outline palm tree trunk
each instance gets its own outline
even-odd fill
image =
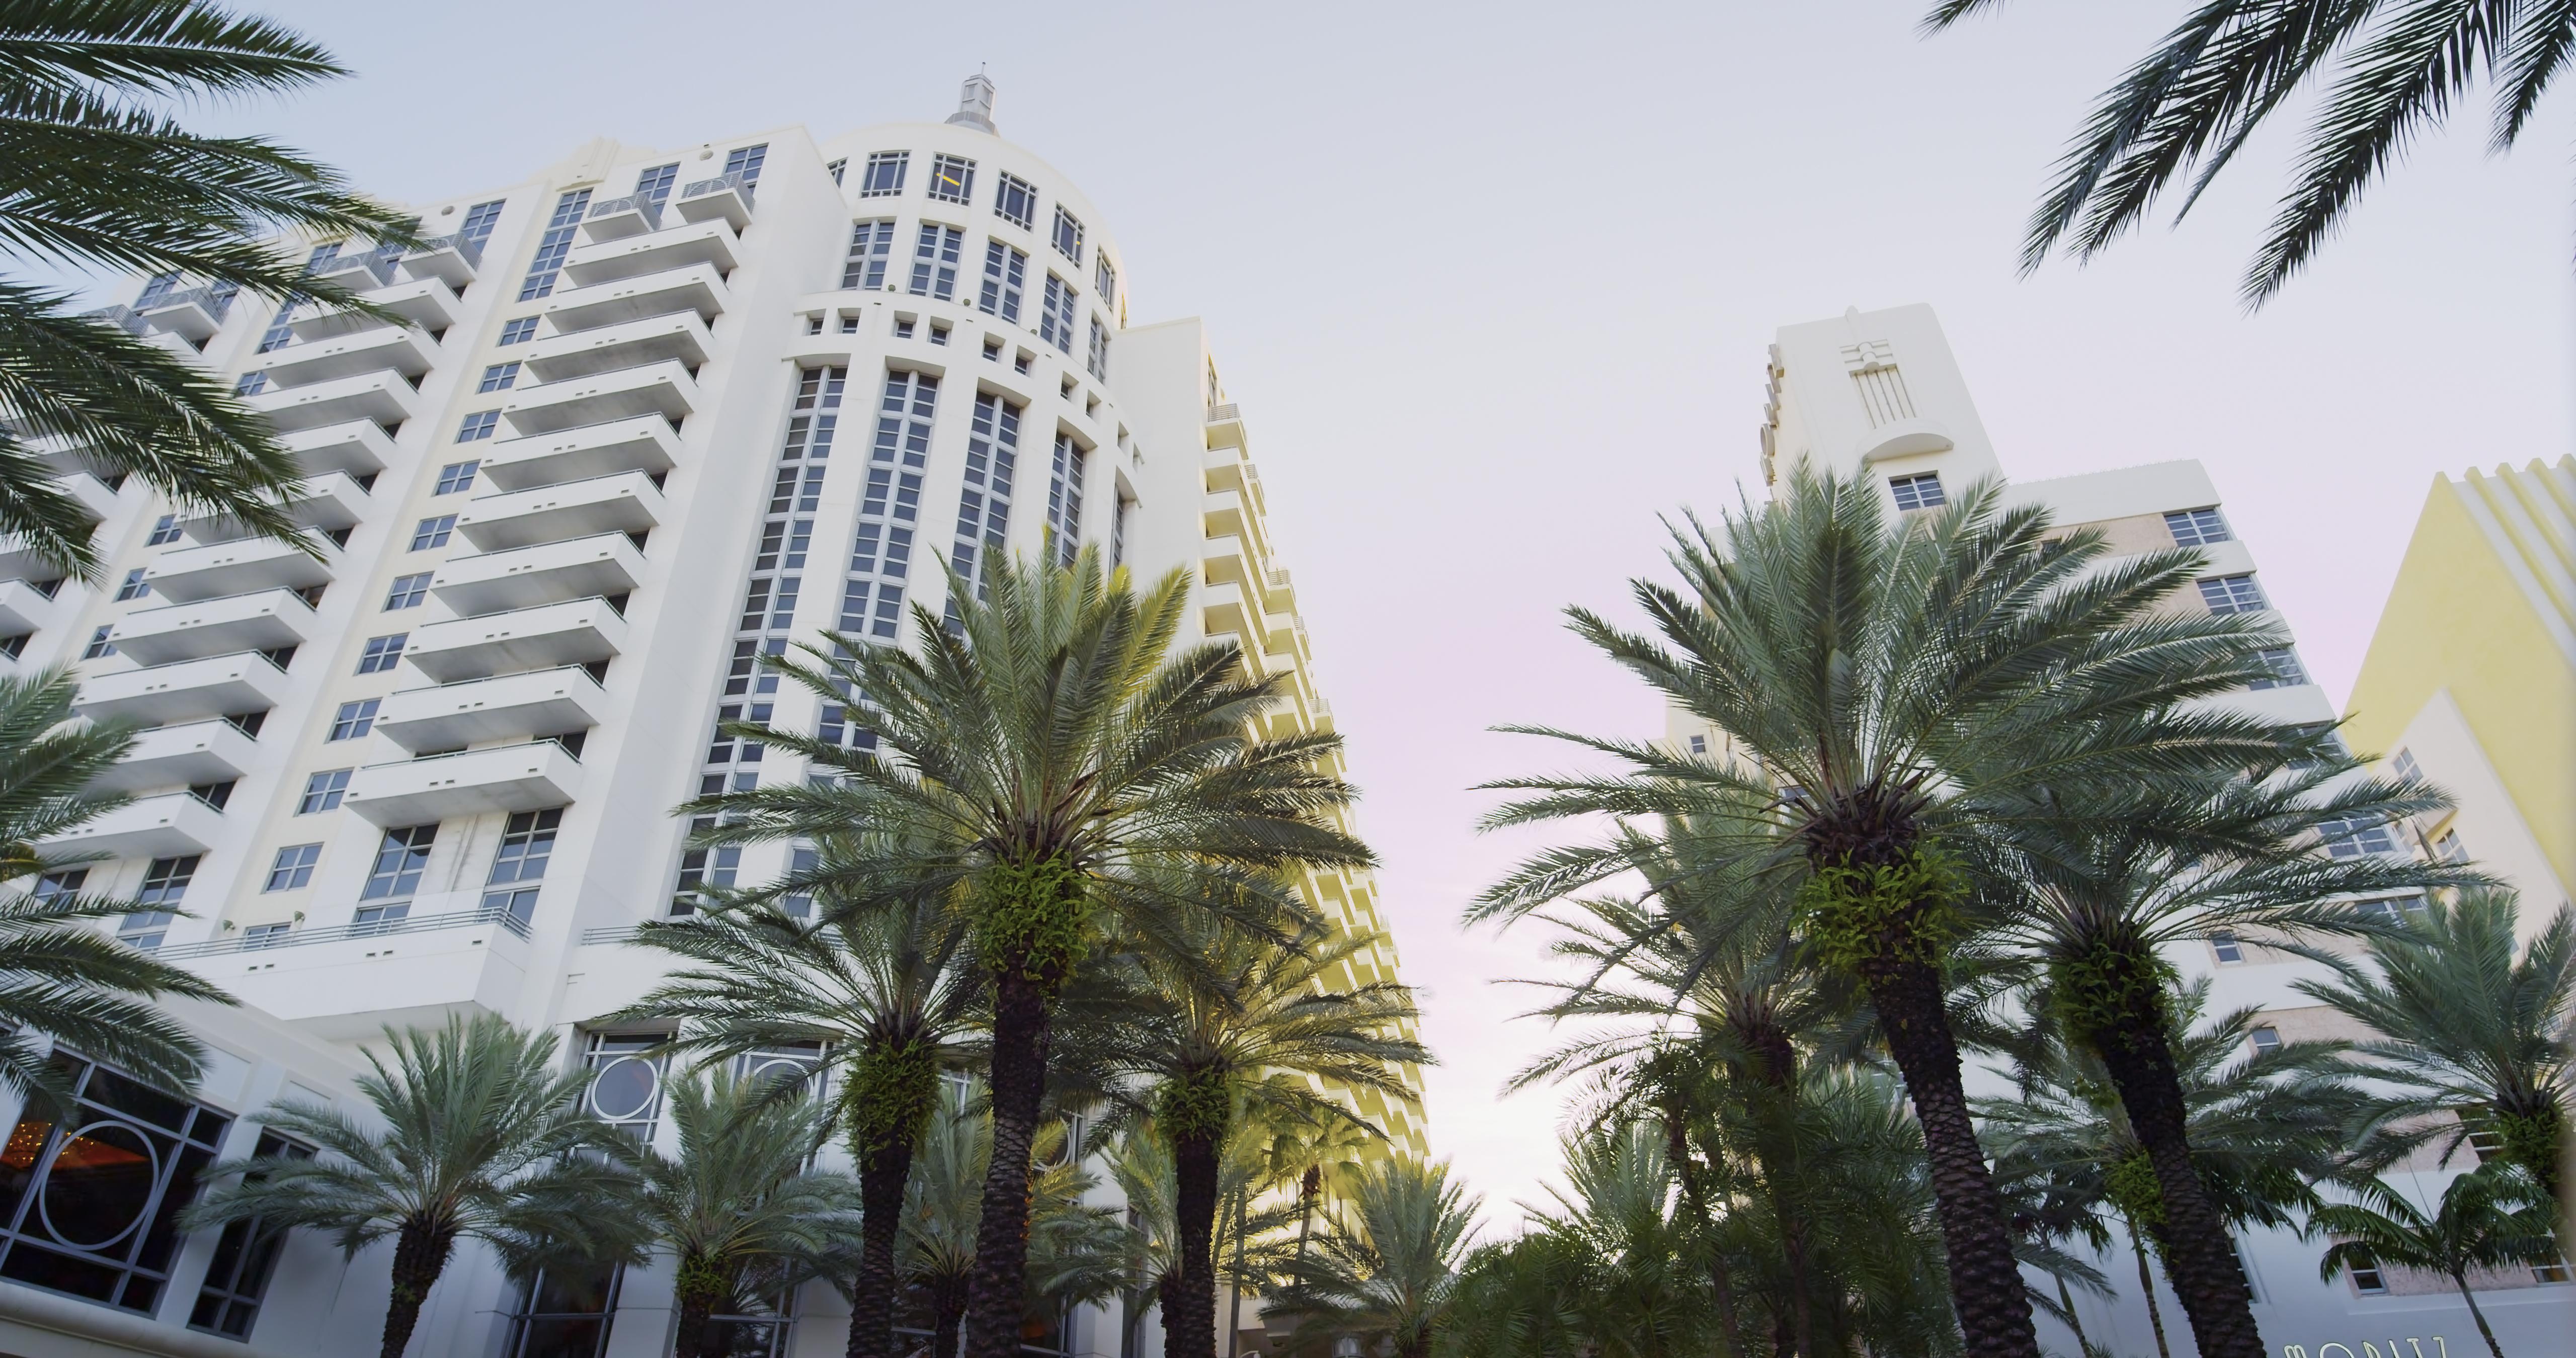
[[[1668,1108],[1663,1116],[1669,1156],[1676,1167],[1681,1186],[1697,1223],[1704,1229],[1712,1294],[1718,1309],[1722,1335],[1721,1358],[1740,1358],[1745,1352],[1731,1274],[1715,1232],[1715,1222],[1708,1210],[1703,1187],[1689,1145],[1684,1119]]]
[[[902,1208],[912,1156],[912,1146],[899,1142],[870,1149],[859,1164],[862,1207],[862,1246],[852,1289],[852,1313],[846,1348],[847,1358],[895,1358],[894,1326],[900,1283],[895,1260]]]
[[[416,1221],[407,1221],[399,1228],[392,1270],[392,1291],[381,1339],[380,1358],[402,1358],[427,1297],[442,1272],[452,1249],[453,1233]]]
[[[1960,1052],[1947,1020],[1941,976],[1929,963],[1884,955],[1863,965],[1862,976],[1925,1138],[1932,1188],[1941,1225],[1953,1298],[1967,1351],[1983,1358],[2041,1358],[2026,1291],[2013,1251],[2003,1199],[1992,1181],[1965,1099]]]
[[[713,1310],[726,1289],[703,1259],[684,1259],[680,1262],[677,1292],[673,1358],[704,1358]]]
[[[1243,1300],[1242,1287],[1248,1248],[1248,1190],[1239,1188],[1233,1214],[1236,1248],[1233,1277],[1229,1282],[1229,1313],[1226,1349],[1229,1358],[1234,1358],[1240,1351],[1240,1320]]]
[[[961,1351],[961,1327],[968,1305],[965,1289],[952,1282],[933,1285],[931,1296],[933,1311],[933,1333],[930,1352],[931,1358],[957,1358]]]
[[[1202,1132],[1183,1132],[1172,1137],[1176,1178],[1175,1206],[1178,1249],[1171,1287],[1166,1294],[1162,1321],[1165,1338],[1165,1358],[1214,1358],[1216,1349],[1213,1261],[1214,1219],[1218,1204],[1219,1151],[1216,1140]]]
[[[2094,1039],[2135,1134],[2154,1170],[2165,1217],[2156,1233],[2167,1275],[2183,1305],[2201,1358],[2266,1358],[2252,1309],[2252,1295],[2223,1222],[2190,1159],[2185,1098],[2167,1037],[2160,979],[2142,963],[2128,1013]]]
[[[1755,1098],[1771,1106],[1753,1109],[1756,1120],[1755,1148],[1774,1212],[1789,1273],[1792,1329],[1798,1353],[1816,1358],[1808,1243],[1804,1217],[1788,1182],[1795,1163],[1796,1052],[1787,1032],[1770,1022],[1739,1023],[1754,1053]]]
[[[974,1266],[968,1286],[964,1322],[964,1352],[967,1358],[1017,1358],[1025,1309],[1032,1150],[1044,1092],[1051,1033],[1051,1009],[1048,991],[1017,969],[1002,967],[994,971],[993,1020],[989,1080],[992,1126],[992,1152],[983,1187]]]
[[[2077,1314],[2075,1301],[2061,1276],[2056,1276],[2054,1280],[2059,1299],[2067,1317],[2067,1322],[2079,1344],[2079,1354],[2086,1358],[2090,1358],[2092,1347],[2081,1325],[2080,1318]]]
[[[2136,1259],[2142,1294],[2155,1339],[2159,1358],[2171,1358],[2170,1351],[2141,1230],[2136,1222],[2127,1222]]]
[[[2451,1275],[2494,1358],[2504,1358],[2500,1345],[2476,1301],[2473,1292],[2462,1273],[2455,1272]]]

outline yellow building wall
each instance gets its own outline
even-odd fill
[[[2565,588],[2576,561],[2567,532],[2576,497],[2576,457],[2549,466],[2535,462],[2521,472],[2498,468],[2493,480],[2436,477],[2347,705],[2346,737],[2365,756],[2386,756],[2426,702],[2447,688],[2565,891],[2576,882],[2576,666],[2563,641],[2570,614]]]

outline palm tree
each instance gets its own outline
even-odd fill
[[[893,889],[952,894],[968,915],[976,959],[992,987],[990,1090],[995,1142],[979,1226],[966,1329],[969,1358],[1015,1358],[1023,1299],[1030,1188],[1025,1170],[1045,1093],[1056,998],[1109,926],[1151,940],[1217,912],[1258,930],[1292,908],[1272,882],[1285,873],[1367,865],[1370,852],[1333,823],[1352,791],[1327,770],[1340,742],[1331,732],[1266,736],[1258,728],[1281,698],[1281,679],[1247,679],[1232,641],[1178,646],[1191,598],[1187,572],[1175,570],[1140,595],[1088,549],[1071,568],[1001,560],[973,587],[951,581],[952,630],[937,613],[915,606],[918,655],[837,635],[778,667],[797,683],[848,709],[874,735],[873,748],[854,749],[801,732],[746,726],[742,733],[810,761],[809,779],[721,795],[684,808],[716,819],[705,841],[821,840],[856,825],[881,830],[872,853],[839,872],[841,894],[867,900]]]
[[[22,265],[191,277],[214,291],[218,309],[236,292],[357,305],[346,286],[312,277],[255,238],[284,227],[327,239],[346,235],[400,245],[415,240],[407,221],[349,192],[335,171],[262,137],[214,137],[188,131],[167,112],[178,103],[291,90],[346,73],[326,52],[288,29],[195,0],[15,0],[0,22],[0,252]],[[98,567],[84,519],[29,441],[55,439],[107,475],[134,474],[179,503],[205,507],[267,535],[300,542],[303,535],[276,499],[298,483],[296,466],[262,421],[210,374],[129,332],[139,319],[72,315],[66,295],[22,282],[0,281],[0,525],[70,573],[87,575]]]
[[[943,1081],[938,1106],[920,1139],[904,1205],[898,1257],[899,1275],[907,1289],[918,1293],[933,1335],[928,1353],[935,1358],[954,1358],[970,1305],[970,1289],[976,1277],[982,1198],[994,1145],[993,1118],[953,1082]],[[1025,1172],[1031,1200],[1028,1276],[1032,1283],[1013,1315],[1010,1334],[1017,1343],[1032,1312],[1057,1298],[1097,1292],[1097,1215],[1079,1203],[1095,1182],[1082,1165],[1084,1148],[1073,1145],[1063,1121],[1045,1123],[1034,1142],[1033,1161]]]
[[[701,1358],[724,1350],[710,1349],[710,1320],[717,1313],[746,1314],[814,1273],[856,1202],[856,1186],[845,1176],[808,1168],[830,1131],[827,1106],[817,1099],[782,1094],[759,1077],[736,1079],[718,1069],[675,1084],[669,1108],[678,1137],[678,1155],[668,1156],[645,1144],[630,1151],[638,1181],[631,1209],[643,1234],[676,1260],[674,1358]]]
[[[617,1133],[579,1110],[589,1073],[558,1073],[554,1035],[522,1032],[496,1016],[482,1013],[469,1022],[452,1017],[441,1030],[386,1031],[387,1053],[366,1052],[371,1071],[355,1081],[382,1126],[371,1129],[335,1107],[292,1101],[271,1106],[261,1117],[270,1129],[318,1148],[314,1158],[266,1157],[220,1163],[206,1171],[212,1188],[182,1216],[183,1229],[200,1230],[256,1218],[272,1229],[303,1227],[330,1231],[348,1256],[390,1235],[395,1241],[391,1298],[382,1335],[380,1358],[401,1358],[425,1300],[461,1239],[482,1240],[520,1275],[578,1245],[604,1260],[623,1259],[640,1243],[618,1229],[635,1180],[608,1152],[618,1146]]]
[[[2062,244],[2087,259],[2139,225],[2158,197],[2188,175],[2178,221],[2249,138],[2298,90],[2330,69],[2335,72],[2272,228],[2240,286],[2247,303],[2259,306],[2313,256],[2370,183],[2418,131],[2438,124],[2485,74],[2498,86],[2490,146],[2499,153],[2515,144],[2549,84],[2576,51],[2576,14],[2562,5],[2445,0],[2399,5],[2373,0],[2285,4],[2222,0],[2198,5],[2147,55],[2101,96],[2028,227],[2021,263],[2028,273]],[[2000,0],[1940,0],[1924,25],[1936,32]]]
[[[1387,980],[1344,988],[1338,981],[1382,944],[1376,934],[1333,933],[1312,925],[1285,943],[1261,933],[1212,925],[1188,931],[1177,950],[1158,948],[1134,953],[1136,993],[1149,998],[1128,1023],[1103,1026],[1092,1038],[1109,1046],[1099,1059],[1125,1100],[1141,1106],[1171,1149],[1175,1172],[1176,1270],[1162,1291],[1166,1352],[1176,1358],[1214,1358],[1216,1347],[1214,1228],[1222,1200],[1221,1161],[1241,1117],[1313,1124],[1350,1123],[1382,1138],[1382,1132],[1318,1088],[1336,1088],[1412,1105],[1418,1098],[1399,1073],[1401,1064],[1430,1064],[1432,1054],[1409,1033],[1417,1015],[1408,988]]]
[[[1215,1258],[1213,1274],[1190,1274],[1182,1242],[1186,1234],[1179,1207],[1179,1173],[1170,1144],[1151,1120],[1131,1123],[1115,1142],[1107,1163],[1111,1178],[1125,1200],[1127,1218],[1116,1242],[1118,1257],[1103,1262],[1118,1275],[1126,1319],[1132,1335],[1146,1311],[1159,1305],[1168,1317],[1183,1286],[1210,1287],[1220,1280],[1238,1292],[1262,1288],[1294,1259],[1298,1249],[1288,1230],[1302,1215],[1300,1207],[1253,1201],[1273,1181],[1266,1173],[1268,1129],[1240,1109],[1219,1158],[1216,1197],[1229,1205],[1228,1220],[1241,1246],[1231,1256]]]
[[[2503,1166],[2491,1166],[2456,1177],[2445,1189],[2436,1212],[2429,1214],[2380,1179],[2367,1180],[2358,1187],[2361,1203],[2327,1203],[2310,1214],[2310,1232],[2336,1237],[2321,1261],[2320,1277],[2328,1281],[2347,1269],[2401,1267],[2437,1272],[2452,1280],[2495,1358],[2503,1358],[2501,1347],[2477,1303],[2467,1276],[2471,1271],[2556,1260],[2558,1252],[2547,1218],[2552,1215],[2544,1199],[2535,1202],[2530,1182]]]
[[[2430,900],[2402,933],[2367,940],[2367,968],[2340,962],[2341,979],[2331,983],[2302,981],[2297,988],[2378,1033],[2355,1048],[2374,1062],[2370,1074],[2391,1092],[2380,1106],[2367,1159],[2375,1165],[2388,1165],[2417,1147],[2439,1139],[2446,1159],[2474,1134],[2489,1133],[2501,1158],[2523,1168],[2552,1200],[2565,1199],[2561,1176],[2569,1105],[2576,1097],[2571,1035],[2576,1035],[2576,919],[2563,904],[2516,954],[2517,904],[2511,892],[2472,889],[2452,903]]]
[[[70,1093],[45,1051],[46,1040],[71,1046],[168,1089],[192,1088],[203,1066],[203,1049],[192,1035],[152,1001],[166,994],[230,1005],[234,1000],[209,983],[99,932],[95,923],[156,908],[81,891],[87,870],[75,861],[48,857],[36,845],[72,831],[129,799],[90,790],[91,782],[122,759],[136,737],[123,723],[73,724],[71,707],[77,681],[58,667],[22,677],[0,677],[0,1088],[67,1100]]]
[[[824,1045],[816,1075],[833,1089],[837,1119],[858,1171],[862,1202],[861,1245],[848,1286],[853,1308],[847,1350],[851,1358],[892,1358],[899,1289],[895,1255],[914,1148],[937,1106],[941,1071],[967,1054],[961,1040],[978,1017],[979,975],[961,967],[966,941],[962,922],[938,900],[919,899],[869,908],[835,906],[816,924],[778,908],[750,903],[642,926],[637,940],[694,964],[673,973],[630,1012],[675,1018],[681,1025],[677,1045],[715,1062],[814,1040]]]
[[[1329,1351],[1337,1339],[1350,1335],[1366,1346],[1381,1345],[1392,1358],[1427,1358],[1438,1335],[1452,1321],[1459,1298],[1460,1269],[1480,1202],[1449,1178],[1448,1165],[1393,1158],[1374,1166],[1362,1176],[1334,1226],[1283,1271],[1288,1283],[1268,1300],[1267,1318],[1293,1324],[1290,1353]]]
[[[2010,898],[1980,945],[2044,976],[2047,1010],[2067,1038],[2098,1058],[2156,1182],[2160,1251],[2201,1353],[2209,1358],[2263,1358],[2252,1294],[2211,1192],[2198,1176],[2188,1134],[2188,1096],[2175,1044],[2173,972],[2164,951],[2230,935],[2290,946],[2378,927],[2351,899],[2426,888],[2462,878],[2459,869],[2368,854],[2333,857],[2316,847],[2353,822],[2386,823],[2443,805],[2440,795],[2414,781],[2354,778],[2350,757],[2282,762],[2257,781],[2231,771],[2123,791],[2051,787],[2032,798],[2029,820],[1972,842],[1978,878]],[[2276,737],[2284,755],[2301,753],[2313,740],[2307,728],[2284,722]],[[2079,798],[2089,805],[2080,826],[2055,811]]]
[[[1998,484],[1973,485],[1951,505],[1887,524],[1883,490],[1798,468],[1769,506],[1728,513],[1717,535],[1694,519],[1669,552],[1688,592],[1640,579],[1632,589],[1659,636],[1631,632],[1577,607],[1574,629],[1690,715],[1730,734],[1753,762],[1700,760],[1653,744],[1529,728],[1616,761],[1616,772],[1507,780],[1490,786],[1524,795],[1488,816],[1489,829],[1579,816],[1700,817],[1713,857],[1784,875],[1798,895],[1803,944],[1864,988],[1923,1128],[1960,1324],[1973,1351],[2037,1358],[2037,1341],[2004,1212],[1967,1111],[1958,1045],[1945,1009],[1945,957],[1974,925],[1960,846],[2022,809],[2039,786],[2115,786],[2280,762],[2274,733],[2253,720],[2194,703],[2259,678],[2258,650],[2279,638],[2243,618],[2174,612],[2161,605],[2202,567],[2198,554],[2167,550],[2111,559],[2098,531],[2057,532],[2041,508],[2005,509]],[[1477,899],[1470,920],[1509,918],[1636,868],[1636,836],[1543,852]]]

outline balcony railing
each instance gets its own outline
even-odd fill
[[[747,203],[754,198],[755,184],[739,173],[730,173],[716,177],[687,184],[678,196],[682,201],[702,197],[730,188],[738,192]]]
[[[482,248],[479,243],[458,233],[424,239],[416,248],[407,253],[406,258],[420,258],[444,252],[454,252],[470,264],[479,265]]]
[[[349,285],[361,291],[390,284],[393,280],[394,262],[399,255],[380,248],[357,254],[342,254],[307,269],[307,274],[313,278],[339,280],[350,274],[361,274],[370,281],[361,283],[352,281]]]
[[[659,228],[663,205],[661,201],[648,194],[632,194],[627,196],[598,202],[590,207],[586,220],[598,220],[613,217],[623,213],[632,213],[641,217],[649,230]]]
[[[99,320],[115,326],[138,338],[148,334],[148,326],[142,316],[130,307],[120,304],[116,304],[83,313],[84,318]]]
[[[292,930],[283,935],[232,938],[163,947],[155,955],[166,960],[208,957],[394,935],[496,925],[523,939],[529,937],[529,924],[501,906],[485,906],[473,909],[329,927]]]

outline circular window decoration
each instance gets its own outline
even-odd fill
[[[595,1114],[612,1121],[630,1121],[644,1118],[652,1112],[658,1092],[660,1073],[655,1063],[636,1055],[620,1055],[601,1067],[591,1087],[591,1104]]]
[[[145,1222],[160,1173],[160,1154],[150,1138],[129,1124],[99,1120],[66,1136],[48,1171],[38,1206],[46,1227],[57,1241],[84,1250],[102,1251],[141,1227]]]

